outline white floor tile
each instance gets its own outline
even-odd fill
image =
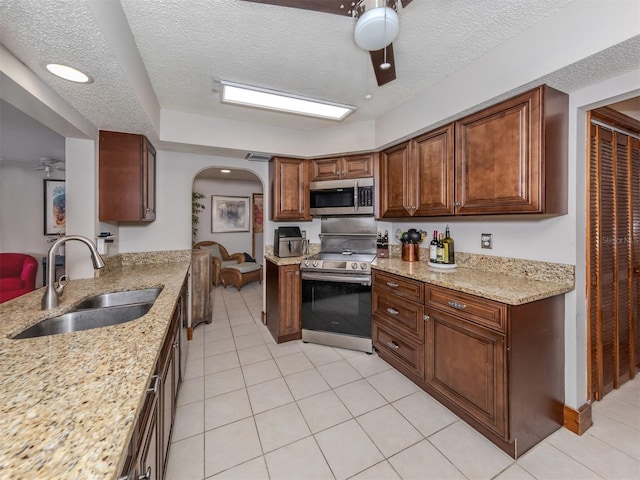
[[[480,479],[489,479],[501,472],[512,463],[512,459],[465,423],[458,421],[430,437],[429,441],[459,469],[467,478]]]
[[[200,401],[192,404],[181,406],[176,409],[176,417],[172,435],[172,441],[176,442],[195,435],[203,433],[204,429],[204,402]]]
[[[535,478],[542,479],[574,480],[578,479],[582,480],[597,479],[601,478],[597,474],[559,450],[547,443],[544,442],[537,445],[518,460],[518,464]]]
[[[223,353],[234,352],[236,348],[233,338],[225,338],[227,339],[218,340],[210,342],[205,343],[204,348],[205,353],[205,357],[214,355],[218,355]]]
[[[308,437],[274,451],[267,454],[265,456],[270,476],[270,480],[299,480],[303,478],[306,480],[328,480],[335,479],[314,438]]]
[[[179,441],[173,442],[170,447],[165,480],[200,480],[204,478],[204,434],[200,434]]]
[[[238,355],[235,350],[230,352],[211,356],[205,357],[204,362],[204,374],[208,375],[239,367],[240,363],[238,359]]]
[[[253,334],[238,336],[234,338],[236,347],[238,350],[265,344],[265,341],[261,333],[255,333]]]
[[[224,471],[218,474],[207,478],[211,479],[222,480],[269,480],[269,474],[266,467],[264,457],[259,457]]]
[[[204,427],[206,431],[252,416],[252,412],[248,396],[246,389],[240,389],[235,391],[209,398],[204,401]]]
[[[398,475],[398,474],[393,468],[388,461],[385,460],[350,478],[353,480],[402,480]]]
[[[345,479],[365,470],[384,459],[380,452],[355,420],[351,420],[314,435],[337,480]]]
[[[245,378],[245,382],[247,386],[253,385],[275,379],[279,378],[282,376],[274,360],[270,359],[264,361],[243,366],[242,370]]]
[[[276,357],[275,360],[280,370],[284,376],[296,373],[313,368],[313,365],[303,353],[298,351],[294,353],[282,356]],[[273,352],[273,349],[269,349]]]
[[[640,461],[640,436],[637,429],[631,427],[626,424],[625,419],[619,419],[622,421],[617,421],[604,416],[599,416],[594,411],[593,426],[585,432],[585,435],[590,435],[595,437]]]
[[[332,347],[328,347],[324,348],[312,348],[304,350],[305,354],[313,364],[316,367],[341,360],[342,358]]]
[[[394,402],[393,403],[394,407],[416,428],[420,431],[423,436],[427,437],[453,423],[459,418],[434,399],[422,391],[417,392]]]
[[[232,325],[232,330],[234,338],[235,337],[259,333],[257,327],[253,321],[249,323],[245,323],[238,325]]]
[[[389,457],[410,446],[424,439],[420,433],[389,404],[377,409],[355,418],[385,457]]]
[[[323,391],[329,390],[330,388],[316,369],[311,369],[284,377],[291,392],[295,399],[298,400]]]
[[[253,418],[248,418],[243,420],[211,430],[205,433],[205,476],[210,476],[218,473],[262,455],[259,439]]]
[[[391,368],[391,366],[375,354],[373,355],[362,354],[361,355],[348,358],[347,360],[358,372],[361,376],[366,377],[382,372]]]
[[[597,420],[600,416],[604,416],[614,420],[624,419],[624,423],[628,426],[637,430],[640,432],[640,407],[621,399],[620,397],[613,394],[613,393],[608,397],[606,402],[596,402],[593,406],[593,417]]]
[[[388,459],[389,462],[398,473],[403,480],[461,480],[465,479],[464,475],[440,452],[427,440],[423,441],[407,449]]]
[[[345,360],[342,360],[317,367],[318,370],[328,384],[333,388],[358,380],[362,378],[360,374]]]
[[[198,359],[194,359],[187,361],[185,370],[185,374],[184,379],[188,380],[205,376],[204,375],[204,360],[202,357]]]
[[[267,345],[272,354],[274,358],[289,355],[300,352],[299,342],[294,341],[279,344],[274,343],[268,343]]]
[[[178,392],[177,402],[177,406],[180,406],[204,400],[204,377],[200,377],[183,381]]]
[[[392,402],[401,398],[412,394],[420,390],[416,385],[395,369],[390,369],[385,371],[368,377],[367,380],[387,401]]]
[[[272,358],[271,352],[269,350],[266,345],[258,345],[256,346],[243,349],[237,351],[241,366],[242,365],[246,365],[270,359]]]
[[[353,416],[358,416],[365,413],[385,405],[388,402],[364,379],[336,388],[335,392],[349,410]]]
[[[351,414],[333,391],[328,391],[316,394],[298,401],[298,405],[310,428],[313,434],[353,418]]]
[[[274,409],[255,415],[255,419],[263,451],[268,452],[289,444],[311,435],[311,433],[296,403],[291,403]]]
[[[533,476],[517,464],[513,464],[510,466],[492,480],[537,480]]]
[[[284,380],[281,378],[271,381],[251,386],[247,388],[253,412],[255,414],[293,402],[294,400]]]
[[[245,387],[244,378],[240,368],[236,368],[208,375],[204,378],[205,382],[205,398],[229,392]]]

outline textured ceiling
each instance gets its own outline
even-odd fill
[[[400,12],[401,32],[394,44],[397,80],[379,88],[376,84],[368,53],[356,48],[353,39],[354,20],[348,17],[234,0],[120,0],[122,24],[97,15],[96,5],[118,7],[116,0],[0,0],[0,42],[99,129],[139,132],[157,141],[158,131],[140,90],[146,84],[133,77],[131,63],[125,65],[116,43],[132,37],[131,49],[140,55],[127,58],[148,75],[148,96],[162,108],[297,129],[317,129],[336,124],[332,122],[221,104],[217,92],[219,80],[228,80],[357,106],[357,110],[345,123],[372,120],[465,66],[566,6],[571,0],[415,0]],[[571,66],[549,78],[549,83],[568,92],[594,81],[595,72],[605,75],[638,67],[638,38],[619,48],[612,63],[611,55],[594,56],[593,61]],[[42,67],[50,61],[71,64],[89,73],[95,81],[89,85],[79,85],[55,78]],[[180,149],[180,145],[160,144],[163,148]],[[368,92],[374,96],[368,101],[364,97]]]

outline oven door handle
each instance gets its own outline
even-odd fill
[[[333,274],[322,272],[312,272],[302,271],[301,276],[302,280],[310,280],[331,282],[338,283],[349,283],[367,285],[367,286],[371,285],[371,277],[367,275],[347,275]]]

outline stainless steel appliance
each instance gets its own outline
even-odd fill
[[[374,219],[366,217],[328,218],[322,220],[320,254],[306,258],[301,264],[302,290],[302,341],[352,349],[371,353],[373,349],[371,337],[371,262],[376,258],[376,229]]]
[[[355,215],[374,215],[374,185],[373,178],[320,181],[310,183],[310,212],[312,216]]]
[[[275,229],[274,244],[274,254],[279,257],[294,257],[303,255],[304,239],[299,227],[280,227]]]

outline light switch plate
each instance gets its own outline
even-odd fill
[[[481,248],[486,249],[492,249],[493,245],[492,234],[488,233],[482,233],[481,236]]]

